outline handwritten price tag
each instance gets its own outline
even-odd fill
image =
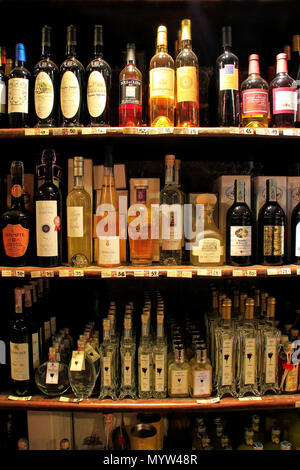
[[[221,277],[222,275],[222,270],[220,269],[214,269],[211,271],[211,275],[215,277]]]
[[[144,270],[136,270],[133,272],[135,278],[136,277],[144,277],[145,273],[144,274]]]
[[[48,271],[44,271],[44,277],[50,278],[54,277],[54,271],[50,271],[46,270]]]
[[[242,277],[243,275],[243,270],[238,270],[236,269],[232,271],[232,276],[235,277]]]
[[[126,278],[126,271],[116,271],[116,277],[119,278]]]
[[[276,268],[268,268],[267,271],[267,275],[277,275],[278,273],[278,272]]]
[[[260,401],[263,399],[260,397],[242,397],[237,399],[240,401]]]
[[[84,270],[82,269],[75,269],[73,272],[73,276],[76,277],[84,277]]]
[[[198,269],[197,272],[197,276],[207,276],[208,274],[208,273],[207,269]]]
[[[30,401],[32,398],[32,396],[20,397],[11,395],[9,396],[8,397],[9,400],[18,401]]]
[[[155,277],[159,277],[159,271],[157,270],[149,270],[149,277],[153,278]]]
[[[44,135],[48,135],[50,134],[50,130],[48,129],[39,129],[39,135],[44,136]]]
[[[291,268],[280,268],[280,274],[285,275],[291,275]]]

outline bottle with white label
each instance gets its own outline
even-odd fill
[[[45,25],[42,29],[41,58],[34,68],[33,75],[35,79],[34,86],[34,105],[37,122],[35,127],[55,127],[58,123],[58,82],[59,70],[56,64],[50,59],[51,47],[51,34],[52,28]]]
[[[11,377],[13,392],[16,396],[24,396],[32,394],[32,382],[33,372],[32,351],[30,345],[30,327],[24,313],[23,288],[18,287],[14,289],[15,303],[15,315],[10,324],[10,332],[9,336],[10,344],[10,357]]]
[[[58,396],[62,395],[67,392],[70,386],[69,382],[68,373],[68,367],[66,363],[60,362],[59,357],[54,347],[50,347],[49,350],[48,360],[39,366],[35,373],[35,381],[38,388],[41,392],[47,396],[52,397]]]
[[[7,127],[7,82],[5,74],[6,51],[5,47],[1,46],[0,47],[0,128],[4,128]]]
[[[75,26],[71,25],[67,27],[67,39],[66,58],[60,67],[60,106],[61,116],[60,123],[62,127],[78,127],[83,125],[84,99],[84,89],[85,71],[83,66],[80,61],[76,58],[77,38],[77,31]]]
[[[199,398],[202,397],[207,397],[211,396],[212,392],[212,367],[210,362],[207,358],[207,352],[206,348],[202,346],[203,347],[197,347],[196,352],[196,361],[191,367],[191,396]]]
[[[112,76],[111,67],[103,58],[103,25],[94,25],[94,57],[88,65],[86,69],[86,81],[87,85],[86,89],[87,109],[87,125],[95,127],[110,126],[110,96]]]
[[[153,395],[153,349],[150,337],[150,315],[147,313],[143,313],[141,316],[141,336],[138,351],[138,392],[139,398],[151,398]]]
[[[110,398],[114,401],[117,397],[116,368],[116,350],[114,345],[111,339],[111,321],[106,317],[103,321],[103,341],[100,348],[101,364],[101,380],[100,393],[99,398],[102,399]]]
[[[184,347],[180,346],[175,348],[175,360],[169,364],[168,371],[168,393],[169,397],[174,398],[182,398],[190,396],[190,365],[187,361],[185,357],[185,352]]]
[[[94,389],[96,381],[96,370],[93,361],[88,353],[85,352],[85,346],[84,341],[78,339],[78,349],[72,352],[72,358],[69,365],[68,372],[69,382],[71,386],[73,392],[77,398],[86,398],[90,397]]]
[[[142,79],[142,75],[136,64],[135,52],[136,50],[135,44],[127,44],[127,53],[126,64],[120,73],[119,80],[119,127],[127,127],[142,126],[142,92],[143,86]]]
[[[8,111],[9,127],[14,128],[20,128],[29,127],[30,107],[30,85],[31,73],[25,68],[26,60],[25,49],[24,44],[18,43],[16,47],[15,66],[8,76]]]
[[[157,313],[157,328],[156,341],[153,348],[153,359],[154,373],[153,396],[155,398],[166,398],[167,396],[167,343],[164,336],[164,315]]]
[[[121,366],[121,384],[119,398],[121,399],[128,398],[135,399],[137,398],[136,379],[136,344],[133,338],[132,325],[132,318],[131,314],[125,314],[124,321],[124,329],[123,336],[121,340],[120,354]]]
[[[45,173],[45,181],[37,190],[35,199],[36,203],[36,233],[37,265],[43,267],[53,267],[58,266],[61,262],[62,233],[61,226],[62,209],[61,208],[61,193],[59,188],[53,183],[53,164],[54,150],[43,150],[43,159],[46,168]]]
[[[92,214],[91,199],[89,193],[85,190],[83,185],[84,165],[84,157],[74,157],[73,162],[74,186],[70,193],[68,194],[66,203],[67,207],[67,231],[68,253],[68,265],[75,267],[81,267],[90,266],[92,259]]]

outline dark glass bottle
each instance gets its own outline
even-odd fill
[[[300,264],[300,201],[295,207],[293,210],[291,220],[291,262],[296,264]]]
[[[285,249],[286,227],[285,213],[277,201],[277,183],[276,179],[268,179],[266,182],[266,201],[259,211],[258,222],[258,240],[259,262],[266,265],[282,265],[285,261]]]
[[[76,58],[77,40],[77,35],[76,26],[70,25],[67,29],[67,35],[66,58],[60,68],[60,100],[61,122],[61,127],[77,127],[83,125],[84,101],[84,85],[85,71],[83,66],[80,61]]]
[[[127,44],[127,51],[126,64],[120,73],[119,82],[119,126],[123,127],[142,126],[142,74],[136,66],[135,51],[135,44]]]
[[[287,56],[285,53],[277,54],[276,61],[276,74],[269,87],[270,99],[271,127],[285,128],[288,127],[294,127],[297,114],[297,85],[295,80],[288,75],[287,64]]]
[[[42,159],[45,161],[45,182],[38,188],[36,195],[36,234],[37,262],[38,266],[45,267],[53,267],[58,266],[61,262],[61,250],[62,244],[61,223],[62,213],[61,192],[53,181],[53,166],[54,150],[44,150]]]
[[[43,355],[43,323],[40,312],[42,311],[41,307],[39,303],[38,290],[38,281],[36,280],[34,281],[30,281],[29,283],[31,287],[32,291],[32,313],[34,320],[36,323],[38,327],[39,337],[39,344],[40,364],[43,358],[42,353]]]
[[[239,114],[240,110],[239,99],[239,61],[236,55],[231,52],[232,46],[232,31],[230,26],[224,26],[222,29],[222,41],[223,53],[217,58],[216,65],[216,77],[218,100],[217,120],[219,126],[223,127],[230,126],[239,126]]]
[[[0,128],[3,128],[7,126],[7,108],[6,103],[7,89],[6,82],[7,82],[5,74],[5,61],[6,57],[5,52],[5,48],[1,46],[0,47]]]
[[[30,347],[29,330],[29,325],[24,314],[23,288],[18,287],[14,289],[15,299],[15,314],[10,325],[10,348],[11,376],[13,393],[18,396],[25,396],[30,394],[32,389],[32,379],[33,375],[32,362],[32,352]]]
[[[24,285],[24,302],[25,300],[24,314],[28,323],[29,327],[29,339],[31,351],[32,362],[32,366],[34,371],[39,367],[40,363],[40,353],[39,326],[36,317],[33,312],[32,297],[32,286],[28,284],[29,285]]]
[[[103,58],[103,29],[102,25],[95,25],[94,30],[94,57],[88,65],[86,69],[87,79],[87,88],[86,92],[87,104],[87,126],[110,126],[110,118],[109,114],[110,110],[110,97],[112,74],[110,66]]]
[[[8,266],[24,266],[28,263],[29,253],[30,229],[30,213],[26,210],[24,200],[24,169],[23,162],[19,161],[14,161],[11,165],[11,191],[11,207],[2,214],[1,221],[3,256],[3,263]]]
[[[226,237],[226,255],[228,264],[236,266],[242,266],[251,265],[253,262],[253,218],[251,210],[245,201],[245,182],[242,180],[235,180],[234,189],[235,198],[234,202],[227,212]]]
[[[29,127],[29,123],[30,115],[29,117],[30,105],[30,83],[31,73],[25,68],[26,60],[25,49],[24,44],[18,43],[16,46],[15,66],[8,77],[8,114],[9,126],[12,128],[20,128]]]
[[[41,60],[35,65],[33,73],[35,78],[34,93],[34,100],[35,112],[37,120],[36,127],[52,127],[57,126],[58,118],[58,80],[59,70],[55,63],[50,59],[51,43],[51,27],[45,25],[42,29]]]
[[[292,39],[292,58],[291,63],[292,61],[291,68],[291,76],[295,78],[297,85],[297,113],[295,123],[295,127],[299,128],[300,126],[300,71],[300,35],[294,35]]]

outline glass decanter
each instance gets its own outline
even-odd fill
[[[41,392],[48,396],[58,396],[64,394],[70,387],[68,375],[68,367],[66,364],[59,361],[59,358],[55,351],[55,347],[49,347],[49,360],[45,362],[36,369],[35,376],[35,381],[37,386]]]

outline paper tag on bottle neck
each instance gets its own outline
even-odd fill
[[[89,355],[93,362],[96,362],[99,358],[100,360],[100,355],[98,353],[91,345],[92,344],[87,344],[85,348],[85,352]]]
[[[84,366],[84,351],[73,351],[72,354],[72,358],[71,362],[70,371],[74,372],[77,371],[81,371],[85,369]]]
[[[47,365],[46,380],[46,384],[58,384],[59,374],[59,363],[57,362],[48,362]]]

